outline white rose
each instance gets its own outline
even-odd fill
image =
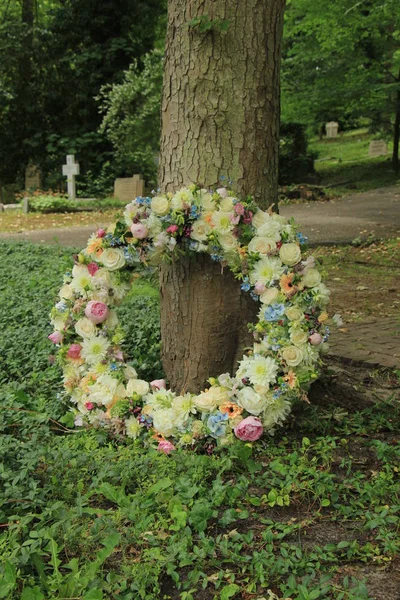
[[[261,227],[262,225],[266,223],[271,219],[270,215],[266,212],[261,210],[258,210],[253,217],[252,222],[253,226],[257,229]]]
[[[321,276],[317,269],[309,268],[305,273],[302,280],[304,286],[309,287],[314,287],[318,286],[321,282]]]
[[[133,379],[137,378],[137,373],[135,369],[132,366],[128,365],[124,368],[124,374],[127,379]]]
[[[224,403],[225,402],[229,401],[229,392],[225,389],[218,386],[213,386],[208,391],[204,392],[199,395],[194,397],[193,400],[194,405],[202,412],[210,412],[216,409],[216,407]]]
[[[220,210],[225,211],[232,211],[234,206],[233,201],[236,198],[230,197],[225,197],[227,198],[223,198],[220,203]]]
[[[157,215],[162,216],[166,215],[169,211],[169,201],[167,197],[163,196],[157,196],[152,199],[151,204],[151,208],[153,212]]]
[[[305,331],[301,330],[295,330],[291,332],[290,337],[291,342],[296,346],[301,346],[305,344],[308,340],[308,335]]]
[[[136,379],[131,379],[128,381],[127,388],[126,387],[128,396],[131,396],[136,393],[140,396],[143,396],[149,392],[150,387],[148,382],[144,380]]]
[[[274,252],[276,249],[276,243],[273,239],[269,238],[255,236],[250,242],[248,246],[248,252],[257,252],[261,254],[268,254]]]
[[[260,237],[265,237],[270,238],[277,242],[282,238],[280,237],[281,227],[279,223],[271,219],[260,226],[257,231],[257,235]]]
[[[93,336],[96,332],[96,325],[86,317],[83,317],[76,322],[75,326],[75,330],[78,335],[84,338],[88,338]]]
[[[50,320],[53,327],[56,331],[63,331],[65,327],[65,323],[68,317],[68,313],[63,313],[65,314],[58,315]]]
[[[260,301],[264,304],[274,304],[277,300],[280,293],[278,289],[273,287],[272,288],[268,288],[260,297]]]
[[[90,296],[90,299],[103,302],[107,305],[110,299],[108,293],[109,292],[105,289],[97,289],[99,290],[95,290]]]
[[[162,409],[153,411],[152,415],[153,419],[153,425],[157,432],[167,437],[169,437],[173,435],[176,429],[175,414],[173,409],[169,408],[167,409]]]
[[[125,258],[122,250],[118,248],[107,248],[101,255],[100,259],[104,266],[110,271],[121,269],[125,264]]]
[[[238,244],[237,240],[232,234],[228,233],[224,234],[219,234],[218,236],[218,240],[223,250],[227,252],[235,250]]]
[[[301,259],[301,250],[299,246],[295,243],[286,243],[281,246],[279,254],[282,262],[290,266],[297,264]]]
[[[299,365],[303,361],[304,357],[303,351],[299,348],[293,345],[285,348],[281,351],[281,356],[288,366],[294,367]]]
[[[70,284],[67,284],[63,285],[59,292],[59,297],[62,299],[70,300],[73,296],[73,290],[71,285]]]
[[[289,320],[294,321],[299,321],[303,319],[304,318],[304,314],[302,310],[295,306],[290,306],[292,307],[288,307],[285,311],[285,313]]]
[[[200,220],[195,221],[192,226],[192,230],[190,236],[193,240],[201,242],[207,240],[207,237],[211,230],[210,226],[207,222],[202,219],[198,219]]]
[[[259,415],[265,408],[267,404],[266,399],[254,391],[253,387],[246,387],[237,392],[237,404],[243,408],[248,412],[253,415]]]

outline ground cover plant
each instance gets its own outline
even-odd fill
[[[257,449],[245,444],[214,455],[177,452],[170,456],[118,443],[101,430],[78,431],[70,428],[65,408],[55,394],[60,385],[60,372],[52,362],[48,341],[48,310],[57,291],[59,278],[68,266],[71,250],[0,242],[0,325],[2,333],[0,340],[0,450],[2,458],[0,469],[0,598],[30,600],[72,598],[91,600],[104,598],[205,600],[308,599],[397,600],[400,586],[399,567],[399,470],[400,466],[398,380],[395,374],[347,368],[330,360],[325,378],[312,387],[312,405],[298,404],[287,427]],[[135,356],[137,370],[145,377],[160,377],[157,292],[147,279],[136,286],[121,310],[121,319],[127,319],[129,352]]]

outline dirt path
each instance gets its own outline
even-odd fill
[[[281,206],[280,213],[288,217],[292,216],[300,224],[302,232],[309,237],[309,241],[313,245],[322,244],[349,243],[361,235],[365,237],[370,233],[374,233],[378,237],[388,237],[400,234],[400,185],[371,191],[325,202],[311,202],[300,204]],[[108,223],[100,222],[94,225],[63,228],[47,229],[17,233],[0,233],[0,239],[27,240],[33,243],[58,244],[65,246],[72,246],[83,247],[91,234],[98,227]]]

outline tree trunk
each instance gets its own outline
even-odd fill
[[[162,190],[173,191],[189,183],[197,183],[206,187],[221,186],[221,176],[231,180],[234,191],[240,196],[251,194],[262,209],[277,202],[279,126],[280,51],[285,0],[169,0],[169,8],[164,75],[159,183]],[[239,348],[244,346],[243,333],[247,320],[253,320],[258,304],[241,293],[239,285],[228,272],[221,273],[221,267],[201,256],[191,262],[188,258],[161,269],[161,309],[162,359],[167,376],[174,390],[199,391],[208,377],[233,370]],[[226,21],[229,29],[223,31]]]
[[[395,172],[398,173],[400,168],[399,161],[399,152],[400,130],[400,88],[396,93],[396,98],[395,111],[396,109],[394,126],[393,145],[392,164]],[[398,82],[400,86],[400,71],[399,69]]]

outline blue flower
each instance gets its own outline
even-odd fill
[[[216,261],[220,262],[219,261],[223,260],[224,257],[221,255],[215,254],[211,254],[211,259],[215,261]]]
[[[192,205],[191,208],[190,213],[190,217],[193,219],[198,219],[200,215],[201,211],[200,210],[196,205]]]
[[[241,290],[246,291],[246,292],[250,290],[251,288],[251,287],[248,276],[245,276],[241,285]]]
[[[55,305],[55,307],[58,311],[62,313],[66,311],[67,310],[67,306],[65,302],[61,301]]]
[[[218,413],[209,417],[207,421],[207,426],[213,437],[219,437],[225,434],[226,428],[226,422],[229,418],[227,413],[222,413],[218,412]]]
[[[297,234],[296,232],[296,237],[300,244],[301,245],[303,245],[307,243],[308,239],[308,237],[299,232]]]
[[[285,308],[284,304],[279,303],[275,303],[275,304],[268,306],[266,310],[264,312],[265,319],[270,322],[277,321],[281,320],[281,318],[284,314],[285,310]]]

